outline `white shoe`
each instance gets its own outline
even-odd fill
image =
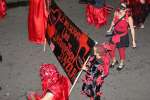
[[[94,40],[96,46],[98,43],[98,42]]]
[[[144,24],[140,24],[142,25],[139,27],[143,29],[144,28]]]

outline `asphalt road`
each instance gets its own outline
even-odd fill
[[[0,64],[0,100],[26,100],[26,92],[32,90],[41,92],[41,88],[39,76],[38,74],[39,70],[39,66],[43,63],[52,63],[56,65],[61,73],[65,75],[65,74],[59,63],[56,58],[47,45],[46,52],[43,51],[43,46],[39,45],[35,45],[28,41],[27,22],[28,6],[17,6],[19,7],[12,8],[7,10],[7,16],[0,23],[0,54],[2,57]],[[150,15],[146,20],[144,29],[136,29],[137,48],[133,50],[130,46],[127,50],[126,67],[122,71],[118,72],[115,68],[110,70],[110,75],[106,79],[102,89],[104,93],[101,100],[150,100],[150,59],[150,26],[149,28],[150,22]],[[108,27],[109,26],[104,26],[98,29],[93,26],[87,24],[85,18],[85,5],[78,4],[78,0],[61,0],[57,2],[58,4],[70,19],[83,31],[87,32],[91,38],[101,43],[107,40],[105,33]],[[90,99],[80,94],[81,86],[81,77],[72,92],[69,100],[88,100]],[[115,6],[117,6],[119,0],[108,0],[109,3]],[[110,25],[111,16],[110,16],[108,23]],[[85,74],[83,72],[82,76]]]

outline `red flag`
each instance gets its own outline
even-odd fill
[[[45,0],[30,0],[29,2],[29,6],[28,21],[28,29],[29,39],[30,41],[35,43],[38,44],[44,44],[45,38],[45,34],[47,22],[48,13],[46,9],[46,4]]]
[[[65,14],[53,0],[50,5],[47,29],[46,36],[47,41],[49,45],[56,57],[59,62],[69,78],[72,83],[74,83],[75,80],[82,67],[82,65],[88,57],[90,54],[91,50],[95,44],[94,40],[91,39],[86,33],[81,31]]]

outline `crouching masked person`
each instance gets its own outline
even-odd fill
[[[30,100],[69,100],[69,89],[70,83],[68,79],[64,76],[60,74],[57,70],[55,65],[51,64],[42,64],[40,68],[40,76],[42,84],[42,95],[37,94],[39,93],[32,92],[28,93],[27,99]]]
[[[102,94],[101,90],[100,90],[104,81],[104,78],[108,76],[109,72],[109,68],[110,58],[111,58],[109,53],[112,49],[113,44],[108,44],[105,43],[101,44],[97,44],[94,48],[94,54],[92,54],[85,68],[84,66],[83,68],[86,72],[86,73],[82,80],[83,80],[82,90],[82,94],[86,95],[86,96],[90,97],[90,100],[100,100],[100,98]]]

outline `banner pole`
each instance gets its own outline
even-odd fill
[[[69,96],[70,95],[72,91],[78,80],[80,76],[84,70],[83,67],[85,67],[90,57],[89,55],[88,57],[83,65],[81,70],[75,80],[69,92]]]
[[[45,37],[44,44],[43,50],[45,53],[46,49],[46,39]]]

